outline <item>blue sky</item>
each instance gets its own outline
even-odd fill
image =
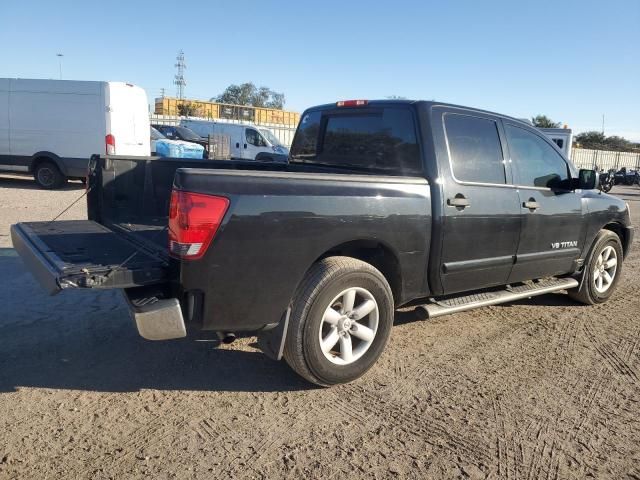
[[[605,134],[619,134],[640,142],[640,0],[575,1],[474,0],[373,2],[369,1],[196,1],[184,2],[142,1],[28,1],[4,2],[0,14],[0,42],[3,46],[0,77],[58,78],[58,52],[63,53],[62,74],[65,79],[130,81],[146,88],[151,103],[164,87],[168,95],[176,94],[172,84],[176,52],[183,48],[188,66],[186,96],[207,99],[221,92],[228,84],[249,81],[286,93],[286,108],[300,111],[311,105],[349,98],[383,98],[390,95],[445,101],[489,109],[521,118],[543,113],[577,130],[600,129],[605,114]]]

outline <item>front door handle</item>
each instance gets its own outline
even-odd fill
[[[534,211],[540,208],[540,204],[536,202],[534,198],[530,198],[529,200],[523,203],[523,208],[526,208],[530,210],[530,211]]]
[[[464,209],[470,206],[470,204],[469,200],[464,197],[464,195],[458,194],[453,198],[451,198],[447,199],[447,205],[452,206],[460,209]]]

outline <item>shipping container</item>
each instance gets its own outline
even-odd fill
[[[300,113],[268,108],[234,105],[222,104],[215,102],[211,102],[187,99],[181,100],[170,97],[155,98],[155,114],[160,115],[179,115],[178,105],[183,104],[192,104],[195,108],[197,117],[211,119],[217,119],[217,118],[249,122],[254,122],[260,124],[272,124],[292,126],[296,126],[300,119]]]

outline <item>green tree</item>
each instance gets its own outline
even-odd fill
[[[592,149],[605,149],[605,145],[606,137],[602,132],[596,131],[588,131],[579,134],[574,137],[575,142],[579,144],[581,148]]]
[[[625,151],[629,151],[633,148],[633,144],[628,140],[622,137],[613,135],[615,136],[610,136],[606,137],[605,142],[606,147],[611,150]]]
[[[191,103],[182,103],[177,106],[179,116],[198,116],[199,110],[195,104]]]
[[[211,99],[213,101],[230,104],[241,105],[279,109],[283,109],[285,102],[285,95],[274,91],[267,87],[256,87],[252,82],[248,82],[239,85],[233,84],[227,87],[223,93]]]
[[[539,114],[531,118],[533,125],[538,128],[560,128],[560,122],[556,122],[551,119],[545,115]]]

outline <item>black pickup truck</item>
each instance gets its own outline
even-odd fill
[[[627,204],[598,190],[595,171],[575,169],[553,143],[534,127],[511,117],[474,109],[426,101],[372,101],[356,100],[315,107],[304,112],[293,143],[288,164],[111,157],[92,157],[88,182],[88,220],[27,223],[12,226],[12,242],[28,268],[51,294],[69,288],[116,288],[124,291],[141,336],[154,340],[183,337],[190,328],[216,331],[226,340],[239,332],[255,332],[265,353],[277,359],[284,357],[294,370],[311,382],[325,386],[351,381],[366,372],[379,357],[389,338],[395,308],[414,305],[424,309],[429,317],[565,290],[576,300],[588,304],[604,302],[614,293],[633,235]]]

